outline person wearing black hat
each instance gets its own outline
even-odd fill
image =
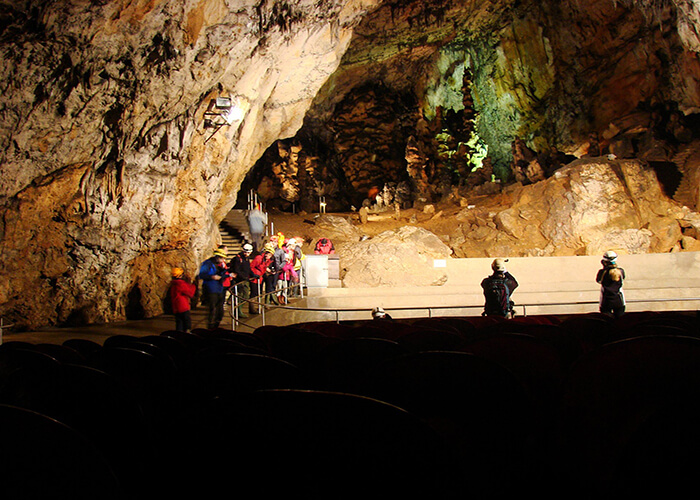
[[[614,318],[618,318],[624,314],[626,307],[624,295],[622,288],[625,277],[625,271],[617,265],[617,254],[613,251],[608,251],[604,253],[601,263],[603,267],[598,272],[595,281],[601,285],[599,308],[600,313],[611,314]]]

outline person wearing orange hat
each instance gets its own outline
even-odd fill
[[[173,314],[174,314],[176,324],[175,328],[177,331],[188,332],[191,330],[191,302],[196,292],[196,286],[187,279],[182,268],[176,267],[172,269],[172,280],[169,292]]]

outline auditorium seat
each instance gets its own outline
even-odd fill
[[[444,326],[457,333],[467,339],[473,338],[476,331],[475,322],[470,321],[468,318],[458,317],[434,317],[430,318],[425,318],[413,323],[419,326],[424,325],[429,326],[433,326],[439,329]]]
[[[511,321],[507,320],[481,328],[479,332],[490,335],[511,333],[528,335],[539,339],[546,342],[555,348],[559,354],[565,367],[570,366],[583,352],[582,347],[574,336],[568,334],[566,329],[560,324],[556,324],[534,321],[530,322],[520,321]]]
[[[77,338],[65,340],[62,345],[69,347],[80,353],[86,360],[90,357],[93,353],[102,348],[100,344],[92,340]]]
[[[262,352],[269,352],[269,347],[267,344],[262,338],[251,333],[239,332],[228,330],[220,331],[220,336],[221,338],[233,340],[242,344],[258,350]]]
[[[195,498],[211,498],[233,487],[238,492],[258,492],[265,497],[346,498],[379,497],[396,498],[448,498],[455,493],[451,488],[454,461],[440,437],[420,419],[390,404],[354,395],[320,391],[268,390],[247,393],[228,398],[218,398],[210,405],[201,407],[197,417],[188,419],[187,438],[177,443],[163,469],[173,478],[168,482],[174,493]]]
[[[700,410],[697,399],[693,399],[659,408],[637,425],[629,439],[624,443],[615,467],[608,497],[613,498],[683,498],[696,489],[699,464],[698,453],[700,446]]]
[[[297,366],[302,369],[306,369],[306,364],[318,354],[322,349],[331,344],[340,341],[340,339],[329,337],[317,332],[294,327],[279,327],[273,332],[269,332],[264,338],[268,346],[271,355],[287,361]],[[257,335],[260,328],[255,330]]]
[[[434,328],[432,324],[429,326],[422,326],[413,324],[413,330],[400,336],[396,341],[403,346],[409,351],[415,352],[435,350],[448,351],[464,351],[469,342],[467,338],[455,330],[451,329],[442,330]]]
[[[174,337],[170,337],[162,335],[150,335],[139,337],[139,342],[150,344],[165,352],[172,360],[177,371],[188,365],[191,361],[195,351],[189,347],[185,342]]]
[[[291,326],[303,329],[314,331],[320,333],[325,336],[343,339],[352,337],[353,327],[350,325],[333,321],[318,321],[316,322],[311,322],[299,323]]]
[[[430,317],[428,318],[420,318],[416,320],[410,321],[411,326],[416,327],[423,329],[428,329],[442,331],[446,331],[452,333],[458,333],[459,330],[450,322],[441,317]]]
[[[212,336],[204,338],[204,345],[197,351],[199,352],[206,351],[214,353],[221,352],[242,353],[261,354],[270,354],[269,349],[251,346],[233,338],[225,336]]]
[[[59,390],[60,399],[51,416],[78,431],[90,440],[109,462],[124,488],[129,492],[140,491],[145,485],[148,472],[154,461],[158,459],[158,435],[145,415],[140,403],[128,388],[107,373],[88,366],[67,364],[62,367],[62,384]]]
[[[364,382],[363,393],[403,408],[430,423],[447,442],[452,444],[465,482],[462,486],[469,488],[469,494],[481,498],[495,494],[508,495],[522,489],[527,478],[527,444],[532,434],[532,405],[523,386],[511,372],[497,363],[468,353],[428,351],[410,354],[389,359],[370,370]]]
[[[504,333],[485,336],[471,342],[465,347],[465,351],[500,364],[512,372],[525,387],[533,400],[536,408],[548,412],[553,410],[559,399],[561,385],[565,371],[564,364],[561,354],[550,344],[546,341],[533,336],[517,333]],[[542,417],[542,411],[537,413]]]
[[[194,351],[205,347],[207,341],[202,337],[192,333],[170,330],[166,330],[168,331],[161,332],[160,335],[166,337],[173,338],[183,343],[190,349]]]
[[[385,360],[408,352],[402,345],[394,341],[384,339],[367,337],[356,337],[339,341],[326,346],[308,363],[307,370],[310,383],[317,389],[341,392],[358,393],[361,389],[359,383],[366,374],[368,370]]]
[[[93,500],[97,498],[108,500],[119,500],[128,498],[108,463],[97,449],[75,430],[47,416],[25,409],[0,404],[0,445],[2,449],[0,456],[0,492],[3,498],[21,500],[48,498],[68,498],[78,500]]]
[[[42,352],[52,357],[61,363],[65,363],[82,364],[86,362],[86,357],[80,352],[70,346],[45,343],[34,344],[32,348],[37,351]]]
[[[156,421],[164,418],[177,402],[179,390],[176,365],[170,356],[161,349],[153,345],[145,343],[135,343],[131,345],[117,346],[110,346],[107,339],[103,348],[89,361],[91,366],[106,372],[116,378],[132,392],[142,405],[148,417]]]
[[[568,465],[559,475],[566,481],[582,485],[581,498],[596,497],[609,489],[614,472],[626,445],[646,418],[667,407],[681,407],[688,402],[697,401],[700,396],[700,339],[683,336],[645,336],[608,343],[581,357],[572,368],[564,383],[559,419],[560,463]]]
[[[613,321],[611,317],[600,313],[591,313],[587,314],[575,315],[568,317],[561,322],[560,327],[565,334],[576,341],[579,346],[581,354],[592,350],[599,346],[614,340],[612,331],[613,327]]]
[[[647,335],[684,335],[694,337],[700,337],[699,323],[696,316],[678,313],[660,312],[655,312],[654,314],[636,315],[631,315],[634,319],[625,320],[625,317],[619,319],[614,325],[613,335],[616,340]]]
[[[353,331],[351,334],[352,337],[367,337],[380,338],[388,340],[396,340],[401,336],[415,330],[409,322],[405,322],[401,320],[361,320],[353,323]]]
[[[266,355],[243,353],[206,351],[195,356],[193,363],[182,373],[186,386],[188,405],[201,404],[215,397],[223,397],[254,390],[271,388],[280,389],[300,388],[304,385],[302,374],[298,367],[281,359]]]

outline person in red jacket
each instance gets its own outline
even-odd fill
[[[251,280],[256,296],[263,296],[263,284],[265,293],[271,292],[275,290],[276,278],[276,271],[274,257],[275,248],[272,243],[267,243],[264,247],[263,252],[256,256],[251,262],[251,271],[255,278]],[[274,294],[266,296],[264,302],[273,301],[277,300]]]
[[[314,250],[314,254],[335,254],[335,249],[333,244],[330,239],[324,237],[319,239],[316,244]]]
[[[185,278],[183,269],[175,267],[172,271],[172,280],[170,290],[170,296],[172,308],[175,318],[176,325],[175,330],[180,331],[189,332],[191,329],[191,316],[190,311],[191,307],[191,303],[196,291],[196,286]]]

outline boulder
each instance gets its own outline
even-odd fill
[[[438,259],[446,259],[452,251],[434,233],[419,227],[405,226],[399,229],[383,232],[373,238],[355,243],[342,243],[337,250],[341,255],[341,277],[344,287],[352,288],[361,287],[396,286],[438,286],[444,284],[448,278],[443,268],[435,268],[433,260]]]
[[[314,232],[321,237],[325,237],[334,241],[347,241],[351,242],[358,241],[363,234],[354,226],[349,218],[335,215],[323,214],[316,221]]]
[[[464,210],[456,217],[463,223],[464,241],[454,253],[461,256],[480,257],[506,253],[510,255],[593,255],[611,249],[630,254],[653,252],[668,252],[676,248],[686,248],[691,244],[681,245],[682,229],[687,232],[694,231],[698,216],[665,195],[653,169],[644,162],[636,160],[608,160],[605,156],[578,160],[555,172],[551,178],[530,185],[516,187],[509,191],[510,205],[507,209],[491,213],[475,210]]]

